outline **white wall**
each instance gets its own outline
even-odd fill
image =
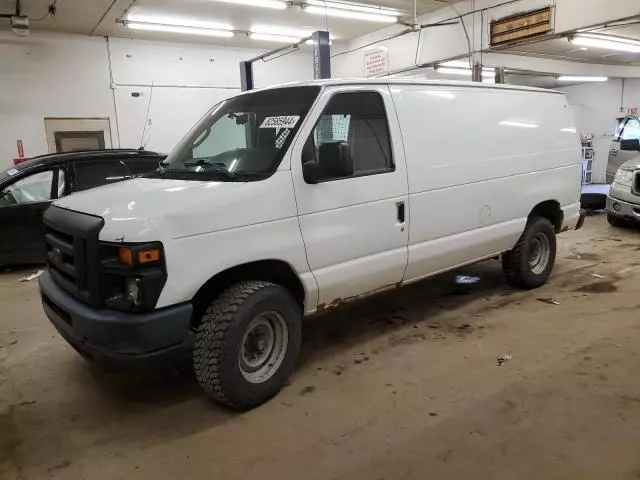
[[[580,133],[592,133],[594,137],[594,144],[596,156],[594,163],[594,182],[604,182],[609,149],[615,128],[615,119],[626,115],[629,108],[635,108],[640,107],[640,79],[625,79],[623,96],[622,79],[613,79],[603,83],[577,85],[563,89],[567,94],[568,101],[574,110],[578,128]]]
[[[167,43],[121,39],[32,32],[30,36],[23,39],[15,37],[9,32],[0,32],[0,164],[0,168],[7,168],[17,153],[15,140],[22,139],[27,157],[47,153],[44,117],[102,117],[110,119],[113,147],[139,147],[142,136],[147,109],[151,97],[149,119],[143,141],[147,148],[159,151],[169,151],[194,123],[216,103],[239,92],[239,62],[259,55],[263,51],[248,49],[213,47],[205,45]],[[311,55],[297,52],[269,62],[256,62],[254,72],[256,86],[262,86],[313,78]]]
[[[100,38],[54,35],[43,36],[33,35],[23,39],[16,37],[10,32],[0,32],[0,168],[6,168],[17,155],[16,140],[23,139],[26,156],[47,153],[44,117],[109,117],[113,126],[115,118],[109,80],[107,56],[104,39]]]

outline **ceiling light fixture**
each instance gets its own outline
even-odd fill
[[[618,37],[594,34],[578,34],[568,38],[569,42],[579,46],[589,47],[613,50],[634,53],[640,53],[640,41]]]
[[[584,76],[576,76],[562,75],[558,77],[558,81],[565,82],[606,82],[608,79],[608,77]]]
[[[140,23],[166,25],[170,25],[182,27],[191,27],[218,30],[234,30],[233,26],[229,24],[198,20],[196,19],[185,17],[172,17],[152,15],[140,15],[135,13],[131,13],[127,15],[126,23],[132,22],[135,23]]]
[[[233,37],[235,32],[228,30],[218,30],[206,28],[168,25],[133,22],[127,21],[125,24],[128,28],[142,30],[163,32],[184,34],[223,37]]]
[[[277,35],[295,37],[302,38],[311,36],[313,32],[310,30],[303,30],[271,25],[252,25],[249,31],[253,33]]]
[[[328,1],[320,0],[306,0],[306,5],[318,6],[326,8],[355,11],[395,17],[400,17],[400,12],[390,9],[361,5]]]
[[[253,25],[249,32],[249,37],[256,40],[290,43],[297,43],[306,38],[311,37],[313,32],[309,30],[300,30],[277,26],[263,25]],[[309,39],[304,42],[309,45],[314,45],[313,39]],[[332,45],[333,41],[330,41],[330,45]],[[335,38],[332,35],[331,39]]]
[[[253,33],[249,32],[249,38],[254,40],[263,41],[275,42],[288,43],[297,43],[301,41],[302,37],[296,37],[283,35],[279,35],[259,33]]]
[[[237,4],[249,6],[268,8],[277,9],[285,9],[288,7],[288,3],[284,1],[276,0],[214,0],[220,2]]]
[[[302,7],[307,13],[345,18],[388,23],[396,23],[401,13],[395,11],[370,7],[332,2],[325,2],[321,0],[307,0],[306,4]]]

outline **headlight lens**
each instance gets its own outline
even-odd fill
[[[130,277],[126,279],[126,292],[127,298],[133,306],[138,307],[142,305],[143,303],[141,284],[141,279],[137,277]]]
[[[633,172],[628,170],[619,169],[616,174],[614,181],[619,184],[631,187],[633,179]]]
[[[118,244],[103,242],[101,249],[101,271],[100,282],[101,296],[104,300],[104,306],[109,309],[139,312],[153,310],[159,297],[167,277],[163,246],[159,242]]]

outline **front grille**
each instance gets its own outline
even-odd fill
[[[98,235],[104,223],[102,218],[52,206],[45,212],[44,219],[46,230],[45,238],[47,263],[53,280],[69,293],[81,300],[98,307],[101,301],[99,291],[99,270]]]
[[[640,170],[639,170],[635,172],[633,184],[633,192],[637,194],[640,194]]]

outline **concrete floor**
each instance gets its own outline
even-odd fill
[[[310,320],[305,329],[304,355],[290,385],[274,400],[251,412],[238,414],[219,407],[205,399],[189,372],[162,372],[152,375],[107,375],[94,370],[66,344],[46,321],[38,299],[36,282],[17,283],[25,271],[0,275],[0,479],[68,479],[244,479],[368,479],[640,479],[640,231],[611,229],[603,217],[590,217],[583,230],[561,235],[558,263],[549,285],[533,292],[515,291],[504,286],[498,262],[488,262],[454,273],[481,276],[481,281],[467,290],[456,288],[452,273]],[[513,358],[499,368],[495,358],[507,354]],[[541,302],[539,298],[553,298],[559,305]]]

